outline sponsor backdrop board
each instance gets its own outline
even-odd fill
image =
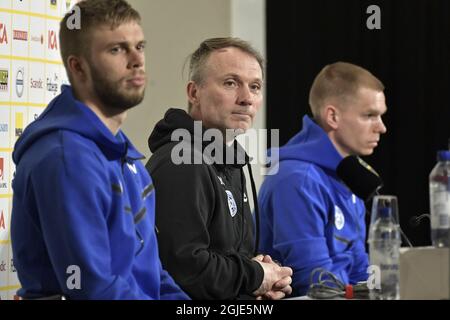
[[[60,19],[76,1],[72,0],[0,0],[0,300],[6,300],[17,299],[16,293],[20,286],[13,260],[9,227],[11,219],[12,197],[13,192],[11,182],[14,176],[15,167],[12,161],[12,152],[16,141],[20,136],[25,128],[39,116],[48,104],[61,90],[61,84],[69,83],[60,57],[58,33]]]

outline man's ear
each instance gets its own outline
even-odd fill
[[[339,120],[340,116],[339,111],[335,106],[331,104],[327,104],[323,109],[323,118],[327,126],[334,130],[338,129]]]
[[[188,100],[193,107],[198,104],[198,85],[193,81],[189,81],[189,82],[187,85],[187,92]]]
[[[67,58],[67,62],[68,70],[74,79],[82,80],[82,81],[86,80],[87,76],[87,68],[84,60],[80,58],[73,55],[71,55]]]

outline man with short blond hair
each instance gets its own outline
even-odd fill
[[[266,252],[284,264],[292,267],[294,272],[292,288],[297,296],[306,294],[310,284],[310,278],[313,270],[319,268],[331,272],[345,284],[354,284],[367,279],[368,258],[365,249],[365,211],[364,202],[355,196],[338,176],[336,170],[342,159],[348,156],[370,155],[378,144],[380,135],[387,132],[381,117],[387,110],[382,83],[367,70],[350,63],[338,62],[324,67],[316,77],[310,91],[310,106],[314,117],[303,116],[303,129],[279,150],[278,174],[267,176],[260,190],[259,197],[261,212],[261,241],[260,250]],[[318,272],[312,280],[317,281]]]
[[[11,233],[14,261],[22,287],[17,294],[24,299],[45,299],[65,296],[69,299],[189,299],[162,267],[159,257],[154,221],[154,187],[151,179],[140,161],[143,157],[120,129],[128,110],[143,101],[146,82],[145,63],[145,40],[138,13],[125,0],[85,0],[77,3],[81,17],[81,29],[68,29],[67,20],[72,13],[67,13],[61,23],[60,41],[63,61],[72,86],[64,86],[61,93],[47,107],[40,117],[27,127],[15,145],[13,156],[16,166],[11,227]]]

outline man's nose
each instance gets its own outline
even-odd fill
[[[239,89],[238,100],[238,104],[242,106],[249,106],[253,104],[253,97],[252,92],[251,92],[249,87],[247,86],[241,86]]]
[[[382,119],[381,118],[380,116],[378,126],[378,131],[382,134],[386,133],[387,131],[387,129]]]
[[[144,66],[145,62],[145,56],[144,52],[135,49],[130,51],[129,56],[130,62],[130,66],[133,68],[139,68]]]

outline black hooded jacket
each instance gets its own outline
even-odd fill
[[[252,260],[254,248],[253,221],[245,187],[245,177],[242,169],[248,162],[248,156],[236,141],[231,148],[220,142],[220,147],[216,144],[218,152],[208,152],[208,146],[215,146],[209,141],[199,144],[193,141],[194,134],[200,140],[205,128],[194,130],[194,121],[185,111],[178,109],[169,109],[162,120],[158,122],[148,141],[150,149],[153,154],[146,166],[154,180],[156,200],[156,223],[160,257],[164,267],[181,287],[194,299],[233,299],[250,296],[261,285],[263,278],[263,269],[258,263]],[[192,163],[201,159],[202,154],[211,154],[205,156],[201,164],[175,164],[173,160],[177,155],[188,156]],[[171,141],[172,132],[177,129],[184,129],[184,141]],[[225,162],[224,154],[234,147],[234,164],[219,164]],[[213,164],[205,164],[211,160],[216,162]]]

